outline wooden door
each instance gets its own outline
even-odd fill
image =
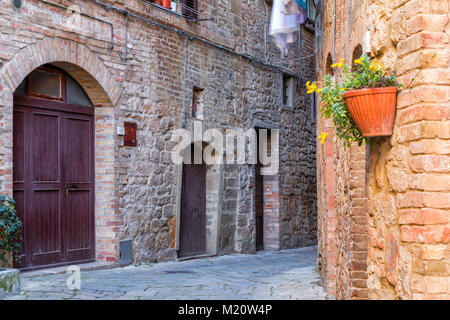
[[[14,263],[16,267],[26,270],[46,266],[76,262],[93,261],[95,253],[94,222],[94,123],[92,114],[79,114],[63,110],[75,110],[76,106],[30,98],[15,98],[13,130],[13,179],[14,197],[17,203],[17,211],[23,223],[23,245],[18,255],[19,261]]]
[[[257,163],[255,166],[255,219],[256,237],[255,242],[256,240],[256,250],[264,250],[264,182],[263,175],[261,175],[261,164]]]
[[[255,166],[255,193],[254,197],[255,201],[255,226],[256,236],[255,240],[256,250],[264,250],[264,201],[265,203],[264,194],[264,177],[261,173],[263,166],[261,162],[260,155],[261,151],[260,140],[260,128],[255,128],[257,132],[257,162]],[[267,150],[270,150],[270,144],[269,146],[270,136],[270,130],[267,133]]]
[[[94,211],[94,148],[93,144],[94,130],[94,121],[92,116],[75,114],[64,114],[65,132],[62,139],[64,148],[64,155],[63,168],[64,172],[65,196],[64,208],[65,218],[64,224],[65,236],[65,259],[68,261],[80,261],[93,259],[95,252]]]
[[[183,257],[201,255],[206,253],[206,164],[183,164],[182,181],[181,209],[180,224],[180,242],[178,256]]]
[[[62,121],[60,113],[49,110],[21,107],[15,107],[14,114],[14,141],[13,145],[14,169],[14,197],[17,202],[17,211],[24,224],[23,234],[24,240],[23,247],[20,253],[21,262],[17,266],[22,268],[26,266],[53,264],[60,262],[63,257],[62,235],[61,231],[62,211],[61,191],[63,187],[61,160],[62,160],[60,137],[62,133]]]

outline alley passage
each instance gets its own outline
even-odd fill
[[[68,274],[43,275],[32,277],[22,277],[22,293],[8,299],[326,299],[327,295],[320,284],[315,264],[317,251],[316,247],[305,248],[272,252],[263,252],[253,255],[234,255],[177,262],[137,265],[106,270],[81,271],[81,290],[69,290],[66,285]]]

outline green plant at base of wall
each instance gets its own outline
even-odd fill
[[[0,261],[6,264],[8,263],[7,254],[10,253],[15,253],[21,246],[21,236],[22,224],[17,215],[15,208],[15,201],[9,196],[5,196],[0,194]]]
[[[397,81],[395,73],[389,74],[384,65],[376,58],[372,60],[364,53],[360,58],[354,61],[355,70],[351,71],[350,67],[343,63],[344,58],[330,67],[342,69],[342,79],[341,83],[334,80],[333,76],[329,74],[325,75],[322,81],[322,87],[318,88],[316,83],[306,82],[307,94],[318,93],[323,106],[320,110],[325,119],[332,118],[337,138],[343,140],[345,145],[349,146],[351,142],[356,142],[360,146],[364,142],[369,143],[368,138],[364,138],[351,116],[344,99],[343,94],[348,91],[366,88],[399,87],[403,87]],[[326,133],[322,132],[320,137],[322,145],[327,137]]]

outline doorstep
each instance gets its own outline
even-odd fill
[[[38,276],[49,275],[60,274],[67,273],[67,268],[70,266],[60,266],[62,267],[57,267],[38,270],[22,272],[21,275],[22,278],[34,277]],[[111,269],[119,266],[115,263],[107,262],[90,262],[92,263],[77,264],[75,265],[79,266],[81,271],[89,271],[107,269]]]
[[[188,260],[192,260],[206,258],[215,257],[218,255],[216,254],[203,254],[199,255],[189,256],[183,257],[179,257],[178,260],[179,262]]]
[[[8,296],[12,296],[18,294],[20,291],[20,271],[17,269],[1,269],[0,272],[0,299],[3,299]]]

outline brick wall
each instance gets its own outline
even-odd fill
[[[336,61],[343,57],[350,64],[354,48],[363,42],[364,32],[370,32],[370,53],[399,75],[399,81],[407,87],[415,77],[411,87],[402,89],[398,98],[393,137],[371,139],[370,147],[353,146],[346,151],[331,134],[326,144],[318,147],[319,266],[329,292],[334,293],[337,298],[404,299],[449,299],[449,243],[450,173],[448,143],[450,137],[448,93],[449,53],[448,39],[449,21],[449,4],[445,1],[423,1],[409,0],[371,2],[362,0],[349,3],[344,1],[326,2],[323,11],[323,46],[320,51],[320,77],[325,73],[327,56],[330,52]],[[318,131],[332,132],[328,122],[319,120]],[[329,219],[336,214],[336,220]]]
[[[171,131],[181,127],[186,105],[185,128],[192,128],[191,107],[193,86],[203,89],[204,109],[203,131],[209,128],[252,128],[257,123],[280,129],[280,148],[283,158],[278,179],[281,224],[277,231],[279,238],[278,248],[291,248],[316,243],[316,232],[314,142],[315,123],[312,118],[309,97],[304,95],[302,74],[313,77],[314,61],[300,62],[299,54],[311,54],[312,35],[306,35],[302,53],[295,45],[284,58],[267,35],[271,7],[264,1],[223,1],[201,0],[201,18],[214,17],[214,21],[189,22],[185,19],[136,0],[104,2],[140,15],[153,22],[146,22],[112,9],[101,7],[93,1],[52,1],[64,8],[36,0],[24,1],[21,9],[15,9],[9,0],[0,0],[0,7],[0,147],[0,190],[12,193],[12,93],[25,76],[43,63],[54,63],[69,72],[86,90],[96,107],[96,231],[98,260],[117,261],[119,240],[133,239],[135,261],[176,260],[178,190],[180,173],[170,159],[172,148]],[[218,254],[236,252],[254,252],[254,169],[252,165],[224,165],[220,185],[219,206],[220,218]],[[302,80],[296,83],[294,108],[287,110],[281,108],[281,73],[279,68],[298,75]],[[123,138],[114,134],[124,121],[137,122],[138,147],[123,147]],[[154,22],[188,32],[230,50],[253,57],[259,61],[278,66],[271,68],[157,25]],[[66,24],[70,16],[64,7],[78,4],[84,14],[81,18],[82,28],[74,30]]]

